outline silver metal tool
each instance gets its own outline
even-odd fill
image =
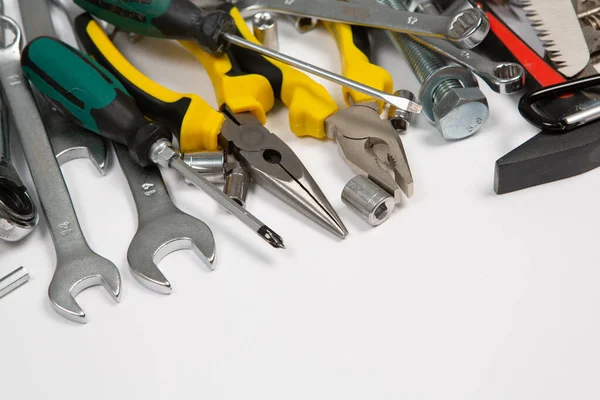
[[[1,298],[8,294],[29,281],[30,277],[26,270],[22,267],[17,268],[17,269],[3,277],[0,278],[0,298]]]
[[[272,246],[276,248],[285,248],[282,238],[275,232],[252,214],[246,210],[189,166],[181,159],[181,154],[173,146],[169,141],[162,139],[151,145],[150,157],[153,162],[163,168],[171,168],[180,173],[182,176],[207,194]]]
[[[189,249],[193,250],[212,271],[215,258],[215,243],[213,235],[209,227],[202,221],[181,211],[173,204],[158,167],[142,168],[132,159],[126,147],[115,143],[115,149],[117,157],[131,189],[138,213],[138,229],[129,247],[127,255],[129,265],[135,277],[145,286],[154,291],[165,294],[170,294],[172,290],[171,285],[158,267],[158,263],[169,254],[178,250]]]
[[[460,49],[447,42],[434,38],[427,38],[412,36],[413,39],[462,66],[481,77],[491,89],[500,94],[511,94],[517,92],[523,88],[525,81],[525,70],[520,64],[511,62],[499,62],[493,61],[473,51]]]
[[[491,89],[500,94],[509,94],[517,92],[523,88],[525,81],[525,70],[520,64],[511,62],[499,62],[493,61],[473,51],[465,51],[437,40],[422,40],[423,38],[412,36],[413,39],[475,73],[486,82]],[[444,15],[452,14],[460,10],[476,8],[467,0],[457,0],[442,13]],[[438,12],[431,1],[426,1],[417,8],[424,12]]]
[[[20,240],[32,232],[37,225],[38,221],[38,213],[35,204],[30,197],[26,188],[20,178],[11,162],[10,155],[10,142],[9,140],[11,132],[9,118],[10,112],[3,98],[1,106],[0,149],[0,239],[11,242]]]
[[[390,106],[388,113],[388,119],[398,134],[399,133],[405,133],[410,125],[412,118],[413,114],[404,110],[401,110],[394,107]],[[415,95],[411,92],[407,90],[397,90],[394,94],[400,97],[406,98],[412,101],[415,99]]]
[[[246,198],[251,185],[251,177],[247,169],[243,167],[236,159],[230,164],[226,173],[226,180],[224,188],[224,192],[243,207],[245,206]]]
[[[396,47],[403,52],[409,64],[422,84],[419,96],[423,106],[423,112],[428,119],[434,123],[444,138],[450,140],[463,139],[476,133],[487,119],[489,114],[487,100],[479,88],[477,80],[471,72],[462,67],[446,65],[444,60],[439,55],[420,44],[407,35],[387,31],[388,35]],[[394,9],[407,9],[404,0],[379,0],[381,4]]]
[[[247,194],[251,185],[251,178],[246,168],[242,167],[236,159],[232,155],[228,155],[221,151],[219,152],[206,152],[190,153],[184,154],[183,160],[199,173],[215,184],[224,184],[224,192],[241,206],[244,207]]]
[[[522,2],[524,11],[544,45],[548,56],[559,72],[569,78],[578,74],[589,64],[590,56],[586,41],[573,5],[571,0],[527,0]]]
[[[400,202],[402,191],[408,197],[412,196],[414,191],[414,183],[403,145],[389,122],[380,118],[377,102],[362,102],[351,107],[337,112],[326,120],[326,128],[329,138],[335,138],[341,156],[356,174],[369,178],[380,186],[393,196],[396,202]]]
[[[227,167],[227,157],[224,151],[209,151],[205,152],[187,153],[183,154],[183,161],[212,183],[215,184],[224,184]],[[186,181],[187,184],[193,184],[190,182]]]
[[[0,49],[0,81],[18,130],[25,155],[53,238],[57,256],[56,269],[48,291],[50,300],[56,311],[65,318],[82,323],[86,323],[86,315],[74,298],[83,290],[92,286],[103,285],[113,298],[118,301],[121,293],[121,278],[118,270],[114,264],[93,252],[89,247],[80,228],[67,188],[55,157],[40,115],[22,72],[20,63],[22,38],[19,26],[11,19],[5,16],[0,16],[1,24],[13,32],[15,40]]]
[[[341,198],[344,203],[359,214],[366,222],[373,226],[378,226],[387,220],[395,207],[395,203],[394,199],[391,195],[369,179],[363,176],[354,176],[345,186],[342,192]]]
[[[233,113],[228,109],[224,109],[223,113],[227,118],[222,127],[219,140],[222,147],[230,150],[242,167],[246,169],[254,182],[267,190],[319,225],[341,238],[345,238],[348,232],[345,226],[316,182],[301,161],[284,141],[264,127],[261,122],[249,112]]]
[[[108,152],[105,140],[98,135],[93,134],[81,128],[57,111],[47,107],[45,107],[42,115],[50,140],[61,165],[72,160],[82,158],[89,159],[102,176],[106,173]],[[18,0],[23,22],[23,29],[26,39],[30,41],[41,36],[57,37],[51,17],[50,10],[46,0]]]
[[[252,18],[253,34],[259,41],[264,46],[275,50],[279,50],[279,43],[277,21],[274,14],[266,12],[258,12]]]
[[[475,10],[468,10],[462,11],[450,17],[421,14],[417,14],[399,10],[394,11],[377,8],[367,5],[342,1],[300,0],[240,0],[235,5],[244,13],[254,13],[260,11],[273,12],[315,18],[335,22],[366,26],[417,35],[438,37],[451,41],[461,48],[473,48],[483,40],[489,31],[489,23],[483,14]]]

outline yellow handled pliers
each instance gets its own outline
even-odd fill
[[[326,89],[305,74],[283,63],[250,52],[242,48],[231,46],[230,53],[238,62],[240,68],[246,73],[261,75],[268,79],[275,92],[275,97],[288,107],[290,128],[296,135],[335,139],[342,157],[355,173],[366,176],[394,196],[396,203],[400,201],[402,191],[408,197],[412,196],[414,185],[412,175],[401,140],[390,122],[380,118],[380,112],[384,104],[367,95],[347,88],[343,88],[345,101],[350,107],[340,110],[332,97]],[[325,22],[325,26],[334,37],[341,54],[343,75],[380,90],[391,93],[393,89],[393,82],[390,74],[382,68],[372,64],[354,40],[351,26],[344,24]],[[234,19],[240,35],[246,39],[258,43],[258,41],[247,27],[243,18],[238,9],[229,3],[219,7],[229,12]]]
[[[270,82],[262,76],[237,70],[228,56],[215,57],[204,52],[196,42],[181,41],[182,45],[202,63],[212,81],[221,112],[214,109],[200,97],[194,93],[183,94],[172,91],[156,83],[136,69],[119,51],[97,22],[88,14],[83,14],[75,19],[75,30],[78,38],[85,50],[119,79],[136,101],[138,106],[147,117],[167,125],[172,129],[180,132],[180,146],[182,151],[216,150],[219,146],[235,157],[248,172],[254,181],[274,194],[320,225],[342,238],[348,233],[343,223],[311,175],[289,146],[263,126],[268,111],[274,106],[274,94]]]

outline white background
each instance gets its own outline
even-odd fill
[[[234,399],[249,398],[272,399],[592,399],[600,397],[600,361],[598,212],[600,171],[506,195],[493,194],[494,161],[535,134],[536,130],[520,118],[516,109],[517,97],[502,97],[483,87],[491,107],[490,119],[480,133],[464,141],[446,142],[424,118],[419,118],[403,138],[415,180],[415,196],[400,205],[387,223],[372,229],[341,202],[339,193],[353,174],[337,154],[335,143],[295,137],[288,128],[287,110],[280,106],[270,113],[267,126],[287,142],[308,167],[352,233],[341,242],[259,188],[252,190],[246,207],[284,237],[288,250],[273,250],[200,191],[185,184],[173,171],[162,171],[175,203],[183,210],[203,220],[212,227],[217,245],[216,271],[210,273],[189,250],[169,255],[160,265],[174,288],[169,297],[149,291],[134,279],[127,265],[126,252],[138,220],[128,186],[114,156],[107,176],[101,178],[88,160],[76,160],[62,168],[86,238],[93,250],[116,263],[123,277],[123,296],[117,305],[101,286],[84,291],[76,299],[89,316],[88,325],[75,324],[54,313],[46,294],[57,261],[45,219],[30,237],[18,244],[0,243],[0,276],[24,265],[33,277],[28,284],[0,300],[0,399]],[[200,65],[174,43],[148,39],[132,46],[122,34],[116,42],[130,60],[149,76],[175,90],[196,92],[216,106],[210,81]],[[300,37],[289,23],[280,23],[281,48],[287,53],[335,71],[341,70],[334,42],[322,29]],[[392,72],[396,87],[418,91],[419,85],[403,60],[378,34],[377,62]],[[13,158],[29,189],[32,185],[16,139]],[[342,106],[341,90],[332,84],[325,84]]]

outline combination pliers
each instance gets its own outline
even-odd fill
[[[172,91],[158,84],[137,70],[117,49],[101,27],[89,14],[85,13],[75,19],[76,35],[86,51],[118,78],[133,97],[141,111],[149,118],[166,125],[180,134],[180,148],[182,152],[192,152],[222,148],[235,157],[240,164],[247,170],[254,181],[320,225],[342,238],[349,232],[307,169],[287,144],[262,125],[266,122],[266,114],[274,105],[273,90],[268,80],[261,76],[247,73],[236,69],[236,64],[226,55],[217,58],[205,52],[196,42],[184,41],[179,42],[201,62],[211,79],[221,112],[214,109],[200,97],[194,93],[183,94]]]

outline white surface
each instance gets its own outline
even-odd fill
[[[470,139],[448,143],[421,117],[403,139],[416,181],[415,196],[401,205],[388,222],[373,230],[342,204],[339,193],[352,174],[337,154],[335,143],[297,138],[288,130],[286,109],[279,107],[270,114],[268,127],[287,141],[308,167],[352,233],[342,242],[309,222],[258,187],[251,194],[247,207],[284,237],[288,250],[273,250],[199,191],[184,184],[171,170],[164,173],[174,201],[182,210],[202,219],[212,227],[217,243],[217,270],[210,273],[190,251],[175,252],[159,265],[175,288],[171,296],[159,295],[141,286],[132,276],[126,263],[126,250],[136,229],[136,214],[127,183],[113,156],[109,173],[101,179],[87,160],[75,160],[62,168],[90,247],[117,264],[123,277],[122,303],[116,304],[101,287],[89,289],[76,298],[90,318],[87,326],[69,322],[54,312],[46,296],[56,259],[45,220],[27,240],[15,245],[0,243],[0,276],[22,265],[31,273],[32,281],[0,301],[0,398],[5,399],[297,399],[586,399],[599,398],[600,350],[598,240],[599,169],[575,178],[501,196],[492,191],[494,161],[536,133],[516,112],[516,98],[498,96],[484,87],[491,106],[491,118],[481,132]],[[117,42],[133,63],[150,76],[176,90],[194,91],[215,105],[213,92],[205,72],[188,54],[167,42],[147,39],[133,47],[121,36]],[[288,23],[279,26],[283,50],[334,71],[340,68],[334,42],[321,30],[300,37]],[[417,91],[419,86],[399,55],[388,45],[377,49],[378,62],[393,73],[396,87]],[[22,175],[27,173],[16,139],[14,157]],[[334,85],[326,85],[341,103],[341,91]]]

